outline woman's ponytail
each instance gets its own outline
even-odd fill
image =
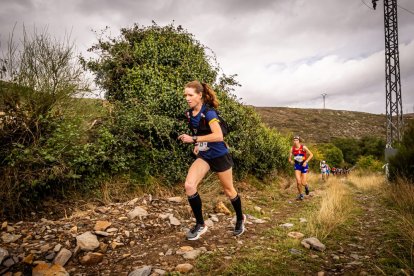
[[[203,87],[204,92],[203,94],[204,102],[214,108],[218,108],[219,104],[215,91],[207,84],[203,82],[201,84]]]

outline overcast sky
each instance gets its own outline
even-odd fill
[[[16,36],[21,32],[22,24],[39,28],[46,26],[53,35],[59,38],[66,32],[71,32],[79,51],[83,53],[97,40],[92,30],[100,30],[109,25],[112,34],[117,36],[120,28],[132,26],[134,22],[143,25],[150,25],[153,19],[160,25],[172,23],[182,26],[195,36],[200,42],[213,50],[224,73],[238,75],[237,80],[243,85],[234,92],[244,103],[259,106],[279,106],[319,108],[323,106],[321,93],[327,93],[326,108],[385,113],[384,35],[383,4],[380,0],[376,11],[371,9],[371,0],[150,0],[70,0],[0,0],[0,40],[4,43],[13,27],[17,23]],[[414,112],[414,14],[399,8],[399,43],[403,106],[404,113]],[[398,0],[400,6],[414,12],[414,0]]]

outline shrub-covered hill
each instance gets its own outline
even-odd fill
[[[269,126],[275,128],[282,133],[287,134],[291,133],[302,135],[306,141],[320,143],[330,142],[334,138],[361,138],[367,136],[373,136],[378,138],[385,139],[386,130],[385,125],[385,115],[374,114],[362,112],[349,111],[324,109],[309,109],[278,107],[254,107],[260,115],[263,121]],[[404,115],[405,121],[414,120],[414,113]]]

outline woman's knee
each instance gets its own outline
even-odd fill
[[[187,195],[192,195],[196,193],[197,191],[197,186],[195,182],[194,181],[186,180],[184,185],[185,189]]]
[[[224,192],[227,197],[231,199],[235,197],[237,194],[237,192],[234,187],[224,187]]]

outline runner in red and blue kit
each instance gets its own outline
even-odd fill
[[[297,184],[297,187],[299,194],[297,198],[299,200],[303,200],[304,196],[302,192],[302,188],[304,185],[306,195],[310,194],[309,193],[309,187],[306,179],[306,175],[309,169],[308,163],[313,157],[312,152],[305,146],[300,143],[300,137],[296,135],[293,139],[293,145],[291,150],[289,154],[289,158],[288,159],[291,164],[294,164],[295,175]],[[292,159],[293,156],[293,161]]]

